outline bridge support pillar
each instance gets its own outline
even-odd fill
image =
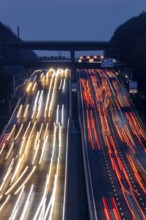
[[[71,63],[74,64],[75,62],[75,52],[76,51],[72,50],[70,52],[71,59]]]
[[[75,65],[75,51],[73,50],[70,51],[71,61],[71,67],[72,65],[71,72],[71,78],[72,80],[76,80],[76,73],[74,63]]]

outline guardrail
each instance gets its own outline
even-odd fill
[[[71,107],[72,109],[72,104],[71,97],[72,99],[71,92],[71,77],[69,74],[69,84],[68,82],[69,90],[68,88],[69,96],[69,107],[68,105],[69,111],[69,116],[67,124],[66,142],[66,155],[65,170],[65,179],[64,194],[63,214],[62,220],[66,220],[66,204],[67,200],[66,202],[67,194],[67,187],[68,183],[67,179],[68,167],[68,150],[69,136],[70,120],[71,120],[72,114]]]
[[[83,110],[83,102],[81,90],[80,85],[79,83],[78,88],[79,86],[78,93],[78,104],[79,122],[81,132],[82,146],[83,160],[85,175],[86,188],[87,194],[88,205],[90,220],[96,220],[98,219],[97,216],[95,203],[93,190],[92,185],[91,173],[90,172],[89,162],[87,148],[87,143],[85,134],[85,122],[84,124],[84,126],[82,126],[80,110],[79,107],[81,103],[82,108]],[[85,121],[84,110],[83,112],[83,121],[84,123]],[[81,94],[81,99],[79,102],[79,91]]]
[[[67,184],[68,186],[67,182],[68,183],[67,179],[68,167],[68,149],[69,137],[68,139],[69,133],[69,128],[70,120],[68,119],[67,127],[66,142],[66,158],[65,173],[65,179],[64,194],[64,200],[63,204],[64,202],[63,207],[63,215],[62,220],[66,220],[66,205],[67,191]]]

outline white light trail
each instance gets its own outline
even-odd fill
[[[6,145],[6,143],[4,143],[0,151],[0,155],[1,155]]]
[[[61,116],[61,124],[63,127],[64,123],[64,105],[62,105]]]
[[[11,172],[14,162],[14,158],[13,158],[10,164],[6,173],[4,177],[1,185],[0,186],[0,191],[1,191],[8,177]]]
[[[48,117],[50,117],[50,115],[52,108],[54,97],[55,90],[57,81],[56,77],[55,76],[54,86],[53,87],[53,91],[51,97],[51,99],[49,107]]]
[[[57,105],[56,116],[56,126],[59,122],[59,105]]]
[[[35,82],[32,88],[32,91],[33,93],[37,85],[37,83]]]
[[[43,145],[41,154],[39,162],[39,164],[41,164],[43,155],[46,147],[47,139],[48,141],[48,137],[47,135],[44,141],[44,144]]]
[[[28,109],[29,108],[29,104],[27,104],[24,112],[23,117],[24,119],[27,115]]]
[[[48,124],[47,122],[44,134],[43,138],[44,140],[46,136],[48,131]]]
[[[32,112],[33,110],[31,118],[32,120],[36,111],[39,98],[40,94],[40,91],[38,91],[34,102],[33,108]]]
[[[38,107],[37,112],[38,110],[36,118],[38,118],[40,114],[42,106],[43,96],[43,91],[42,89],[38,102]]]
[[[37,130],[37,132],[34,143],[34,150],[36,150],[37,145],[39,138],[39,132]]]
[[[19,155],[21,155],[24,145],[26,138],[27,137],[23,137],[23,138],[19,152]]]
[[[55,203],[55,194],[56,194],[56,190],[57,190],[57,175],[55,174],[55,180],[54,180],[53,193],[52,192],[51,211],[50,211],[50,214],[48,220],[52,219],[53,209],[54,209],[54,203]],[[47,215],[44,217],[44,220],[46,220]],[[47,214],[47,213],[46,214]]]
[[[36,147],[35,152],[33,159],[32,164],[34,164],[38,151],[40,143],[40,139],[39,139]]]
[[[46,199],[43,195],[43,197],[36,212],[34,217],[33,220],[37,220],[39,218],[37,218],[41,209],[41,208],[46,200]]]
[[[15,177],[17,173],[19,168],[20,168],[20,165],[24,157],[24,153],[21,158],[19,160],[17,165],[15,169],[15,171],[11,179],[11,184],[13,182]]]
[[[67,79],[63,79],[63,83],[62,90],[64,91],[65,90],[66,80]]]
[[[18,113],[16,117],[19,118],[23,107],[22,103],[19,108]]]
[[[0,207],[0,213],[2,210],[8,202],[9,201],[10,195],[8,195],[6,199]]]
[[[25,180],[22,184],[17,190],[14,194],[17,194],[21,189],[29,180],[34,172],[36,168],[36,166],[34,166],[32,170]]]
[[[49,90],[48,92],[46,104],[44,113],[44,117],[48,116],[47,115],[48,106],[50,98],[50,96],[52,88],[53,82],[53,78],[51,78]]]
[[[48,205],[47,208],[47,209],[43,218],[43,220],[46,220],[47,217],[51,207],[54,195],[54,188],[53,186],[53,191]]]
[[[14,139],[17,140],[18,136],[19,136],[22,129],[24,125],[22,123],[19,129],[17,134]]]
[[[38,207],[34,217],[33,220],[39,219],[37,218],[41,209],[46,202],[46,198],[48,186],[49,180],[49,175],[47,175],[45,186],[43,195],[40,203]]]
[[[15,218],[16,214],[16,210],[18,210],[18,207],[23,194],[25,186],[23,186],[17,200],[14,207],[11,215],[9,219],[9,220],[13,220]]]
[[[41,122],[41,127],[39,133],[38,138],[40,138],[43,128],[44,124],[42,123]]]
[[[27,165],[26,167],[22,173],[16,181],[17,182],[13,182],[15,183],[6,191],[5,195],[9,194],[9,193],[16,185],[22,178],[27,171],[28,167]]]
[[[32,86],[32,82],[29,82],[28,87],[27,85],[26,92],[28,93],[30,90]]]
[[[16,124],[14,124],[12,129],[10,133],[7,138],[7,140],[8,142],[13,133],[16,127]]]
[[[25,204],[24,208],[20,217],[20,220],[23,220],[25,217],[26,213],[30,200],[31,196],[33,191],[34,185],[32,185],[29,193],[26,201]]]
[[[11,152],[14,145],[14,143],[13,141],[8,152],[5,158],[5,160],[7,160]]]
[[[31,124],[31,122],[29,122],[25,132],[23,136],[23,138],[25,138]]]
[[[28,153],[27,152],[30,141],[30,140],[32,136],[32,134],[34,130],[36,125],[36,121],[35,121],[30,133],[26,144],[24,154]]]
[[[62,79],[60,79],[59,91],[60,89],[61,91],[62,83]]]

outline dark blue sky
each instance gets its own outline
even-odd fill
[[[141,12],[146,10],[146,0],[71,0],[13,0],[1,0],[0,7],[0,21],[9,26],[15,33],[19,24],[20,28],[20,34],[22,39],[27,40],[84,40],[109,40],[113,33],[116,28],[125,21],[133,16],[137,16]]]

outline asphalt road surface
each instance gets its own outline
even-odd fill
[[[91,182],[93,190],[96,215],[98,220],[115,220],[146,219],[146,183],[144,177],[144,170],[139,170],[138,165],[140,157],[145,158],[146,156],[146,135],[138,118],[135,111],[133,110],[131,101],[125,89],[121,85],[117,77],[117,73],[113,70],[103,70],[100,69],[96,70],[83,70],[78,71],[78,78],[80,86],[80,102],[82,106],[80,115],[82,116],[82,128],[84,132],[84,139],[87,144],[87,150],[86,152],[88,157],[91,177]]]
[[[69,75],[68,70],[56,70],[50,69],[48,70],[38,70],[32,73],[26,85],[25,94],[21,97],[11,118],[0,140],[0,173],[1,177],[0,186],[0,219],[4,220],[7,219],[25,219],[29,220],[36,219],[48,220],[49,219],[62,219],[64,208],[64,194],[65,180],[66,136],[68,113],[68,79]]]

